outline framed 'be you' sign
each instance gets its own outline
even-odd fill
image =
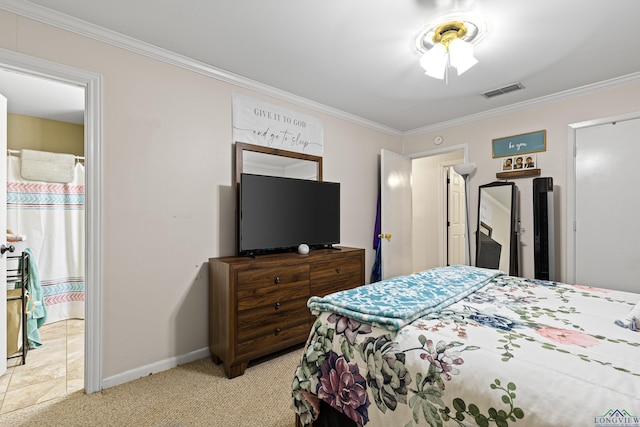
[[[539,131],[511,136],[492,140],[492,150],[493,158],[504,157],[527,154],[537,152],[546,151],[546,130]]]

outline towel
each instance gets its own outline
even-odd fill
[[[29,255],[28,272],[29,276],[28,289],[30,293],[30,303],[32,306],[27,308],[29,313],[27,320],[27,336],[30,348],[36,348],[41,346],[42,344],[39,332],[39,328],[45,324],[47,317],[47,312],[36,261],[31,248],[25,248],[24,252]]]
[[[630,310],[625,318],[615,320],[615,324],[622,327],[627,328],[634,331],[638,331],[640,328],[640,302],[639,302]]]
[[[23,149],[21,152],[21,167],[20,174],[24,180],[39,181],[59,183],[69,183],[73,181],[74,177],[75,156],[71,154],[63,154]]]

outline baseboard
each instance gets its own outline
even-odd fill
[[[102,389],[106,389],[156,373],[184,364],[207,357],[211,355],[209,348],[207,347],[182,355],[174,357],[136,368],[107,378],[103,378],[102,383]]]

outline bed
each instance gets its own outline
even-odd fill
[[[424,271],[309,300],[309,308],[317,316],[292,382],[292,404],[298,425],[363,426],[587,426],[640,426],[640,332],[624,327],[629,313],[638,307],[639,294],[508,276],[498,271],[466,266],[451,266]]]

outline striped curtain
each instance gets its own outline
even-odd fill
[[[47,324],[73,318],[84,319],[84,294],[85,290],[84,273],[85,256],[84,243],[85,239],[84,220],[84,166],[79,163],[75,165],[74,181],[64,184],[23,180],[20,175],[20,157],[7,156],[7,228],[18,234],[26,236],[26,246],[31,249],[37,266],[47,312]]]

